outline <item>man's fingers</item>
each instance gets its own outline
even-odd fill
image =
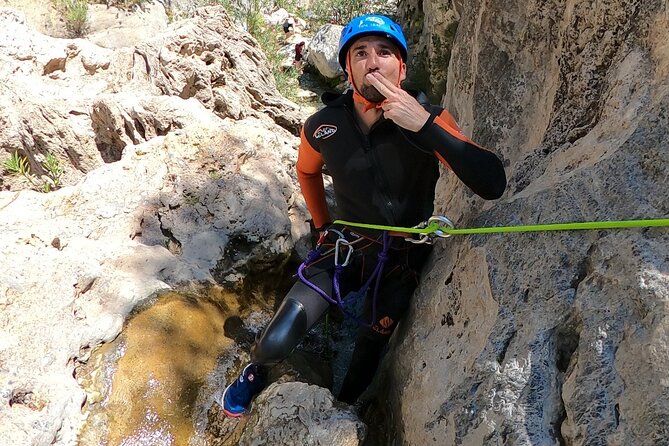
[[[380,72],[376,71],[369,74],[390,89],[395,90],[400,89],[388,79],[381,74]]]
[[[380,74],[378,76],[374,73],[370,73],[366,75],[366,76],[371,85],[375,87],[381,94],[387,98],[395,92],[397,88],[393,84]]]

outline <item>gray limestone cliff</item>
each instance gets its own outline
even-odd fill
[[[389,421],[388,444],[427,445],[468,444],[652,445],[669,443],[669,385],[666,379],[668,362],[669,232],[667,228],[453,237],[438,243],[410,313],[394,340],[380,379],[383,412]],[[451,44],[442,48],[449,62],[435,70],[432,79],[448,78],[441,101],[474,140],[500,154],[506,165],[510,184],[501,200],[487,203],[474,196],[450,174],[444,174],[438,188],[437,211],[453,218],[459,227],[493,226],[603,220],[666,218],[669,214],[669,75],[668,16],[666,2],[610,0],[595,2],[554,0],[544,1],[403,2],[402,10],[412,12],[413,29],[424,33],[409,38],[430,51],[428,43],[446,39],[456,25]],[[449,27],[429,24],[457,23]]]

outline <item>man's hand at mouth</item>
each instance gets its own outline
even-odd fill
[[[393,84],[377,71],[366,74],[365,80],[378,90],[378,92],[386,98],[382,103],[381,107],[384,112],[384,117],[391,120],[401,127],[411,131],[416,132],[422,128],[431,115],[419,104],[417,100],[408,93],[399,87]]]

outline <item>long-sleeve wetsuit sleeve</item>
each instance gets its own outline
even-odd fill
[[[497,199],[502,195],[506,187],[506,177],[502,161],[495,154],[481,147],[462,134],[454,118],[444,109],[440,114],[433,113],[423,127],[417,132],[413,133],[413,140],[422,147],[434,152],[438,159],[452,170],[462,182],[478,195],[485,199]]]
[[[320,229],[331,221],[325,197],[325,193],[322,172],[322,168],[324,163],[320,153],[313,148],[305,136],[303,127],[301,134],[301,140],[298,153],[298,160],[296,166],[298,180],[306,203],[316,228]]]

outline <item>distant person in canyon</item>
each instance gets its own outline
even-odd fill
[[[258,337],[251,351],[251,363],[244,368],[237,380],[226,388],[221,403],[228,416],[240,416],[248,409],[252,400],[266,385],[268,369],[287,357],[332,304],[336,296],[350,300],[357,296],[365,300],[362,315],[352,314],[348,307],[340,305],[343,311],[360,322],[351,362],[338,396],[339,400],[353,404],[373,379],[386,344],[408,307],[431,247],[427,244],[412,243],[410,234],[358,228],[334,223],[326,202],[323,179],[324,165],[332,178],[336,203],[336,218],[346,221],[400,227],[412,227],[431,218],[440,161],[475,193],[485,199],[498,199],[506,188],[506,178],[502,162],[495,154],[479,146],[462,133],[454,118],[440,106],[430,104],[424,94],[403,89],[401,83],[406,79],[407,43],[400,26],[383,15],[365,15],[353,19],[341,32],[338,57],[352,87],[346,93],[323,95],[325,107],[307,119],[302,129],[297,166],[298,179],[315,227],[321,233],[318,244],[300,270],[300,278],[288,293],[273,318]]]
[[[293,35],[295,26],[295,20],[292,16],[288,16],[284,21],[282,26],[284,33],[285,37],[288,38]]]
[[[293,65],[299,73],[301,72],[304,61],[304,52],[306,41],[301,41],[295,45],[294,50],[294,56]]]

